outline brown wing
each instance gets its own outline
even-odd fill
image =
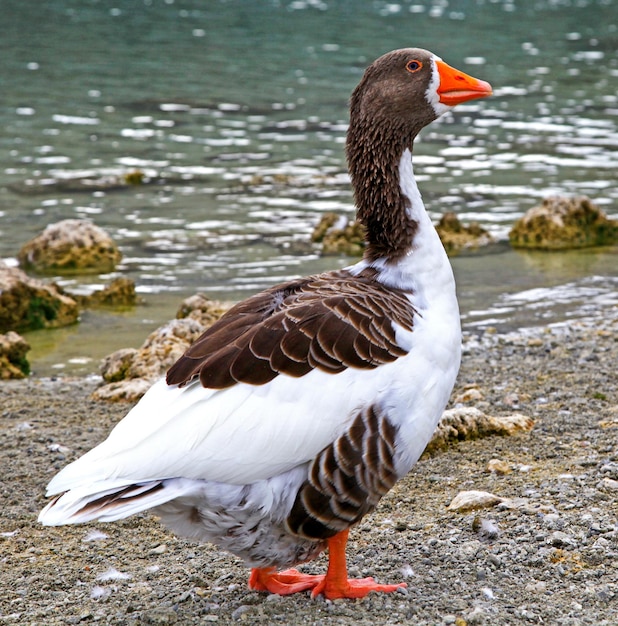
[[[286,520],[287,527],[294,534],[313,539],[327,538],[350,527],[375,508],[379,501],[393,486],[397,479],[394,460],[396,430],[377,406],[370,406],[359,412],[347,431],[320,452],[312,462],[307,479],[298,491],[294,504]]]
[[[407,352],[396,343],[393,322],[411,331],[415,312],[404,292],[387,288],[375,280],[370,273],[354,277],[344,269],[293,281],[266,290],[236,305],[204,333],[168,371],[167,384],[183,385],[199,376],[203,387],[218,389],[226,388],[238,382],[259,385],[267,383],[280,373],[299,378],[315,368],[334,374],[348,368],[373,368],[396,359]]]

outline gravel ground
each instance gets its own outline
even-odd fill
[[[461,374],[454,395],[494,416],[519,412],[536,420],[532,432],[459,443],[444,453],[425,458],[352,533],[348,556],[352,576],[374,576],[382,582],[407,581],[407,589],[391,594],[372,594],[363,600],[330,602],[300,594],[284,598],[248,591],[247,570],[235,557],[173,537],[147,514],[117,523],[46,529],[35,522],[44,501],[44,486],[56,471],[101,440],[128,407],[94,402],[88,398],[97,381],[34,379],[0,385],[0,455],[2,502],[0,514],[0,624],[204,624],[208,623],[287,624],[487,624],[618,625],[618,443],[618,311],[613,309],[604,321],[505,335],[490,332],[467,338]],[[509,499],[498,505],[462,514],[446,508],[457,492],[471,489],[484,490]],[[302,569],[316,573],[324,571],[326,560],[322,557]]]

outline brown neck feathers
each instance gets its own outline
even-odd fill
[[[412,147],[413,137],[395,132],[386,132],[381,128],[351,122],[348,133],[346,151],[357,210],[357,218],[366,229],[366,239],[367,245],[365,257],[372,261],[382,257],[396,260],[406,254],[410,247],[418,224],[409,217],[406,208],[410,206],[410,201],[401,191],[399,166],[404,150]]]

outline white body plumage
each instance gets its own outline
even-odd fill
[[[240,383],[223,390],[204,389],[197,380],[179,388],[159,380],[110,434],[107,440],[64,469],[48,484],[48,495],[69,492],[42,512],[39,520],[49,525],[82,522],[93,518],[75,513],[87,502],[128,485],[163,481],[164,488],[97,516],[103,521],[113,521],[155,506],[164,523],[178,534],[218,544],[254,566],[269,564],[288,565],[311,557],[324,546],[319,543],[293,537],[281,528],[299,488],[306,479],[310,460],[345,431],[360,409],[378,403],[398,430],[395,456],[397,476],[405,475],[419,458],[444,410],[459,367],[461,338],[454,280],[448,258],[425,210],[413,176],[410,152],[405,152],[400,163],[401,189],[411,201],[411,215],[420,224],[408,257],[395,265],[380,261],[369,264],[380,272],[377,279],[384,284],[411,291],[410,299],[417,313],[413,332],[396,327],[396,341],[409,354],[371,370],[348,369],[334,375],[315,369],[299,379],[281,375],[261,387]],[[363,260],[347,270],[357,275],[369,265]]]

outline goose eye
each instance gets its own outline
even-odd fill
[[[422,64],[420,61],[416,60],[410,60],[406,65],[406,70],[411,73],[414,73],[418,71],[422,68]]]

